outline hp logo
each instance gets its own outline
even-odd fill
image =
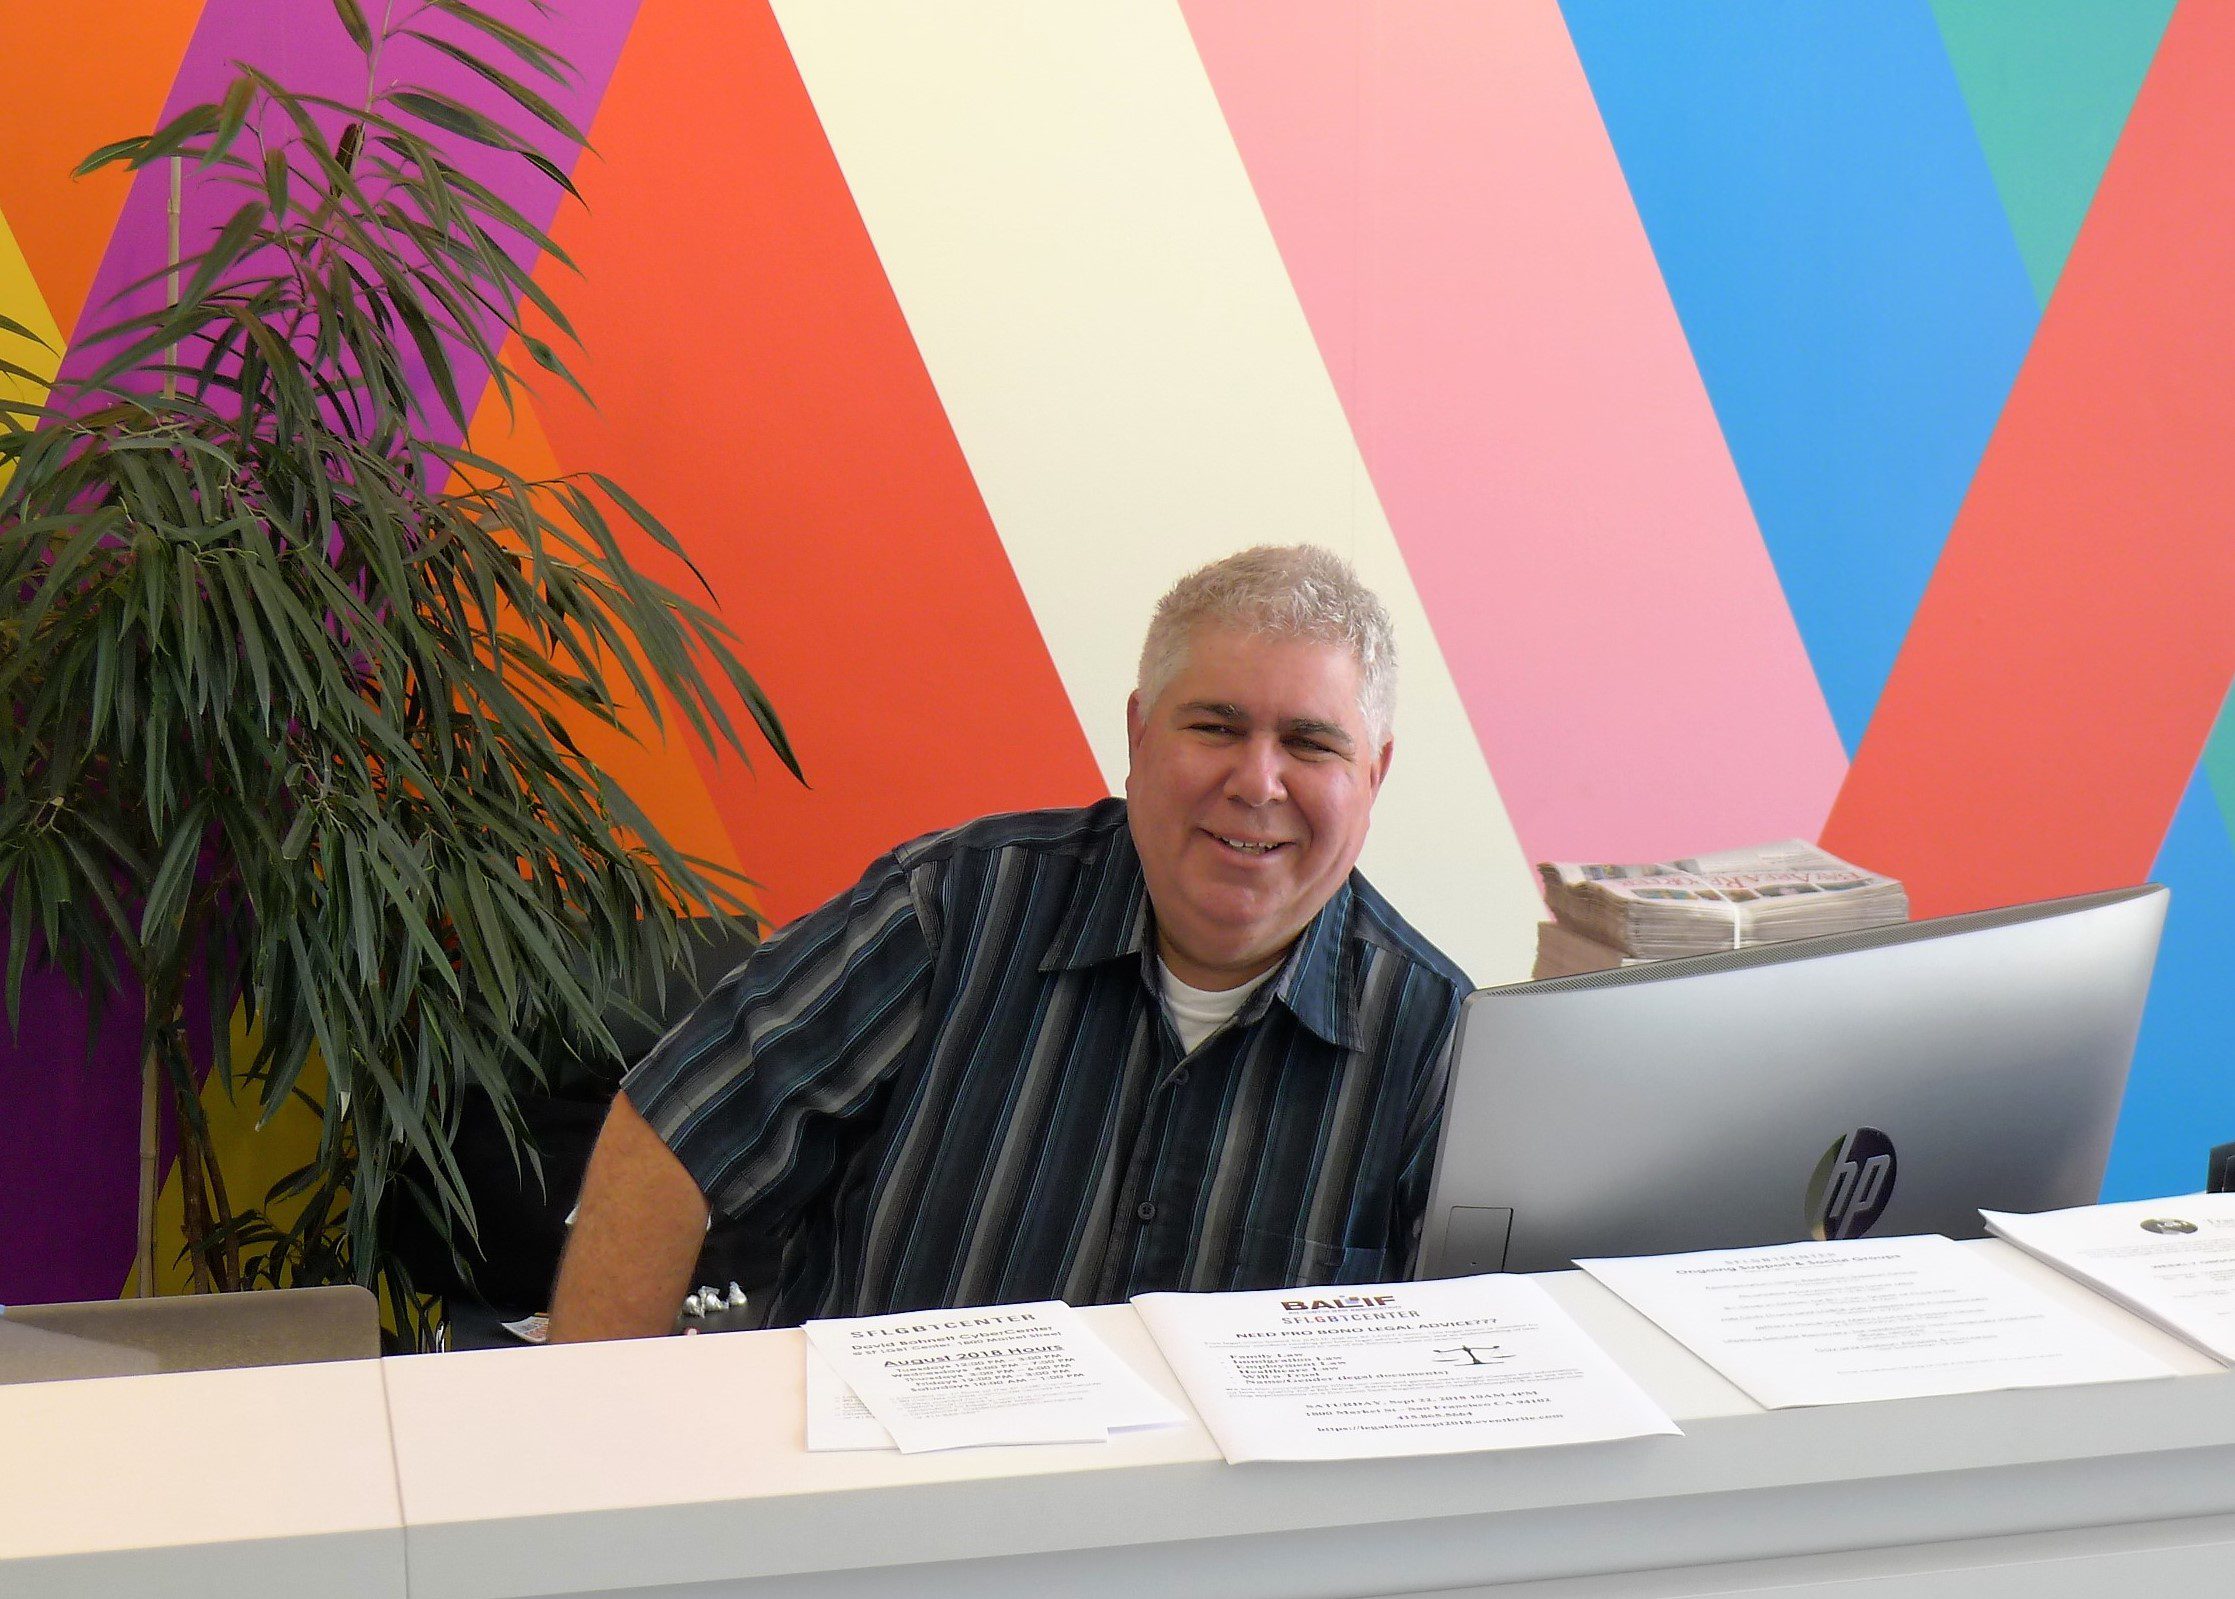
[[[1893,1192],[1897,1171],[1894,1147],[1887,1133],[1865,1125],[1835,1140],[1822,1156],[1809,1183],[1806,1202],[1810,1236],[1818,1241],[1856,1237],[1866,1232],[1883,1212]]]

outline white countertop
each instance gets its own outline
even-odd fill
[[[1200,1424],[1119,1436],[1108,1443],[931,1453],[804,1453],[801,1335],[787,1331],[391,1361],[392,1413],[415,1599],[521,1594],[887,1568],[1273,1535],[1300,1551],[1326,1529],[1381,1525],[1394,1538],[1414,1524],[1549,1511],[1604,1511],[1637,1522],[1641,1505],[1830,1484],[1871,1513],[1858,1481],[2044,1466],[2120,1453],[2149,1454],[2235,1442],[2235,1380],[2206,1357],[2001,1244],[1973,1245],[2198,1380],[2000,1393],[1770,1414],[1592,1280],[1572,1272],[1543,1279],[1559,1299],[1685,1428],[1688,1435],[1549,1450],[1375,1461],[1227,1467]],[[1088,1322],[1143,1374],[1187,1408],[1165,1364],[1129,1307],[1087,1309]],[[1928,1501],[1915,1505],[1918,1536],[1963,1530]],[[1691,1538],[1708,1533],[1713,1517],[1677,1516]],[[2013,1507],[1997,1531],[2042,1524]]]
[[[1831,1558],[1831,1552],[2035,1544],[2145,1524],[2178,1526],[2200,1548],[2223,1520],[2235,1540],[2235,1374],[2002,1244],[1971,1246],[2167,1360],[2177,1379],[1766,1412],[1588,1277],[1547,1276],[1548,1288],[1684,1427],[1686,1435],[1563,1448],[1375,1461],[1227,1466],[1199,1424],[1120,1435],[1109,1443],[906,1454],[804,1452],[801,1334],[785,1331],[0,1388],[0,1592],[395,1595],[471,1599],[721,1583],[723,1594],[1155,1594],[1367,1594],[1609,1577],[1608,1573]],[[1116,1350],[1175,1400],[1178,1387],[1129,1307],[1084,1312]]]
[[[404,1538],[382,1362],[366,1361],[0,1385],[0,1592],[17,1599],[69,1594],[161,1595],[165,1599],[235,1599],[254,1591],[321,1595],[328,1599],[401,1599],[406,1592]]]

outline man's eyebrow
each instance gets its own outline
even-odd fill
[[[1311,718],[1296,718],[1283,721],[1280,726],[1284,734],[1308,736],[1348,751],[1354,748],[1354,740],[1349,731],[1340,724]]]
[[[1314,718],[1286,718],[1277,723],[1278,730],[1285,736],[1301,736],[1318,739],[1347,753],[1354,751],[1356,740],[1342,724]],[[1183,716],[1205,715],[1223,721],[1249,726],[1253,719],[1246,709],[1236,703],[1202,700],[1181,703],[1176,709]]]

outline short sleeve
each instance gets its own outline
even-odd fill
[[[921,1027],[931,968],[931,949],[908,870],[888,854],[853,888],[764,942],[626,1077],[620,1089],[688,1171],[717,1214],[777,1232],[832,1179],[847,1123],[875,1111],[883,1088],[904,1060]]]

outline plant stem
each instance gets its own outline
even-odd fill
[[[205,1174],[211,1158],[205,1142],[198,1134],[185,1099],[192,1091],[191,1072],[174,1072],[172,1079],[174,1121],[178,1136],[177,1170],[181,1197],[181,1219],[194,1291],[204,1293],[215,1291],[207,1255],[199,1246],[210,1230]]]
[[[144,1047],[139,1145],[139,1184],[137,1222],[138,1266],[137,1297],[152,1297],[156,1294],[155,1275],[154,1219],[157,1184],[158,1146],[158,1053],[150,1037]]]
[[[207,1179],[209,1207],[216,1228],[226,1232],[226,1242],[221,1250],[209,1258],[209,1265],[219,1291],[232,1292],[241,1286],[238,1242],[232,1235],[233,1213],[221,1166],[214,1147],[204,1144],[204,1169]]]

